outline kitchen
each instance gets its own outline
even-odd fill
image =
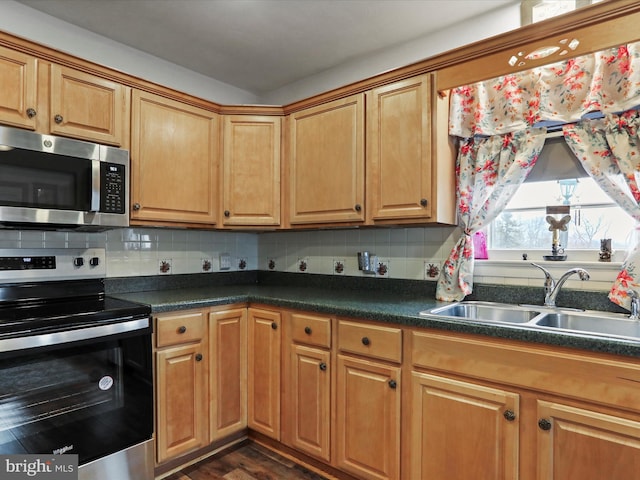
[[[272,270],[295,274],[294,285],[301,281],[299,275],[312,274],[331,275],[331,280],[342,286],[352,277],[361,278],[373,288],[389,288],[372,284],[384,280],[362,274],[358,269],[355,251],[371,251],[387,262],[389,280],[418,280],[432,290],[436,278],[425,276],[425,265],[442,265],[455,243],[457,236],[454,226],[417,227],[401,226],[397,228],[308,230],[292,232],[254,233],[245,229],[225,231],[170,229],[158,229],[150,227],[156,220],[140,217],[136,227],[109,231],[103,234],[53,231],[7,230],[2,231],[3,246],[9,248],[107,248],[107,277],[115,280],[107,283],[112,292],[121,293],[130,289],[145,289],[144,282],[151,282],[150,278],[135,279],[137,275],[161,277],[158,284],[180,289],[180,275],[203,272],[207,263],[211,272],[218,272],[229,263],[229,274],[241,273],[241,277],[251,279],[251,272]],[[601,278],[595,277],[584,286],[576,281],[574,288],[586,288],[605,293],[615,277],[615,271],[604,271]],[[155,116],[155,97],[141,93],[134,100],[134,119],[137,111],[141,118],[147,113]],[[542,291],[542,277],[532,267],[529,272],[503,274],[507,277],[522,275],[522,283],[536,287],[535,295]],[[143,144],[131,141],[132,160],[145,153],[139,150]],[[339,278],[333,274],[337,263],[342,263],[346,274]],[[267,107],[259,112],[268,118],[272,112]],[[308,275],[304,281],[314,282],[314,275]],[[207,278],[206,283],[221,281]],[[481,275],[476,280],[480,285],[483,279]],[[338,305],[340,299],[336,297],[334,305]],[[275,127],[266,126],[269,132]],[[219,212],[220,221],[225,215]],[[401,282],[402,288],[409,288]],[[202,306],[194,302],[194,307]]]

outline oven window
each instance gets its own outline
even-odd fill
[[[84,159],[69,157],[53,154],[36,152],[15,148],[8,151],[0,151],[0,205],[22,207],[83,211],[90,211],[91,185],[91,170],[92,162]]]
[[[19,453],[77,453],[82,464],[151,438],[152,428],[152,384],[150,335],[145,335],[126,339],[38,352],[26,352],[14,357],[0,359],[0,454]]]

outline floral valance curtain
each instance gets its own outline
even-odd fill
[[[530,143],[515,140],[521,138],[520,134],[546,122],[572,123],[581,121],[585,114],[597,111],[607,114],[626,111],[640,105],[640,42],[638,42],[486,81],[453,89],[451,93],[449,124],[449,135],[461,137],[461,146],[457,161],[459,222],[464,234],[452,251],[443,268],[437,287],[436,298],[440,300],[460,300],[472,290],[473,256],[472,234],[497,216],[530,171],[544,143],[544,135],[533,135]],[[503,163],[503,158],[494,166],[495,157],[485,145],[492,145],[505,143],[503,154],[510,152],[511,164]],[[612,293],[625,282],[623,270]],[[487,183],[485,173],[496,173],[496,178]],[[513,136],[506,135],[516,131]]]
[[[564,126],[564,135],[567,143],[584,166],[587,172],[614,201],[638,222],[640,222],[640,141],[639,133],[640,121],[640,112],[632,110],[619,114],[608,114],[604,119],[586,120],[579,123]],[[631,301],[629,295],[630,290],[637,290],[640,285],[640,243],[628,255],[609,295],[610,300],[629,310]]]
[[[522,130],[543,121],[554,121],[567,123],[579,121],[584,114],[594,111],[606,113],[622,112],[640,104],[640,42],[631,44],[504,76],[491,80],[453,89],[451,95],[449,126],[449,135],[466,138],[476,135],[493,135]]]
[[[461,141],[456,166],[458,184],[457,189],[457,209],[459,221],[463,233],[444,265],[437,284],[436,299],[447,301],[461,300],[472,291],[473,281],[473,234],[487,225],[503,210],[517,189],[526,178],[536,161],[543,146],[546,128],[534,128],[519,132],[487,137],[472,137]]]

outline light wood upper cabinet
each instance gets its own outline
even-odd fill
[[[0,87],[5,94],[0,99],[0,123],[32,130],[110,145],[122,146],[127,144],[128,120],[129,115],[128,88],[121,84],[70,68],[38,60],[30,55],[0,47]]]
[[[210,391],[209,395],[210,415],[210,440],[214,441],[243,430],[247,425],[247,310],[245,307],[227,310],[211,312],[209,317],[210,373]]]
[[[491,480],[517,480],[519,468],[518,458],[519,446],[519,396],[515,393],[424,373],[413,372],[411,378],[411,430],[409,447],[411,462],[408,478],[438,480],[460,479]]]
[[[216,222],[219,130],[217,114],[156,95],[140,91],[134,91],[132,105],[131,170],[132,174],[131,199],[131,223],[146,225],[177,224],[212,226]]]
[[[346,98],[330,102],[291,114],[289,120],[290,167],[289,172],[289,220],[292,225],[330,223],[362,223],[365,218],[364,190],[365,186],[364,115],[364,94],[358,94]]]
[[[32,56],[11,50],[0,46],[0,89],[3,93],[0,97],[0,123],[35,130],[36,126],[37,103],[37,60]]]
[[[427,219],[431,217],[432,194],[431,107],[430,97],[431,89],[430,75],[423,75],[374,89],[367,94],[367,215],[371,221],[405,219]]]
[[[124,144],[126,120],[128,113],[126,97],[127,90],[124,85],[65,67],[53,64],[51,70],[50,132],[54,134],[119,146]]]
[[[280,209],[281,117],[265,116],[249,116],[233,115],[224,117],[222,177],[223,178],[222,223],[229,226],[276,226],[280,224]]]

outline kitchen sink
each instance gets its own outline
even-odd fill
[[[483,323],[503,323],[514,324],[520,327],[540,330],[577,333],[605,337],[621,337],[640,341],[640,321],[631,319],[627,315],[607,312],[577,310],[568,308],[525,305],[515,305],[490,302],[470,301],[450,304],[420,312],[420,315],[440,319],[455,319],[473,321]]]
[[[520,323],[527,323],[540,314],[540,311],[533,310],[514,305],[486,302],[462,302],[436,308],[425,312],[421,312],[422,315],[434,315],[487,322]]]
[[[578,313],[555,312],[546,314],[535,322],[535,326],[542,327],[609,336],[620,336],[640,339],[640,321],[631,319],[621,314],[619,315],[595,312],[583,313]]]

